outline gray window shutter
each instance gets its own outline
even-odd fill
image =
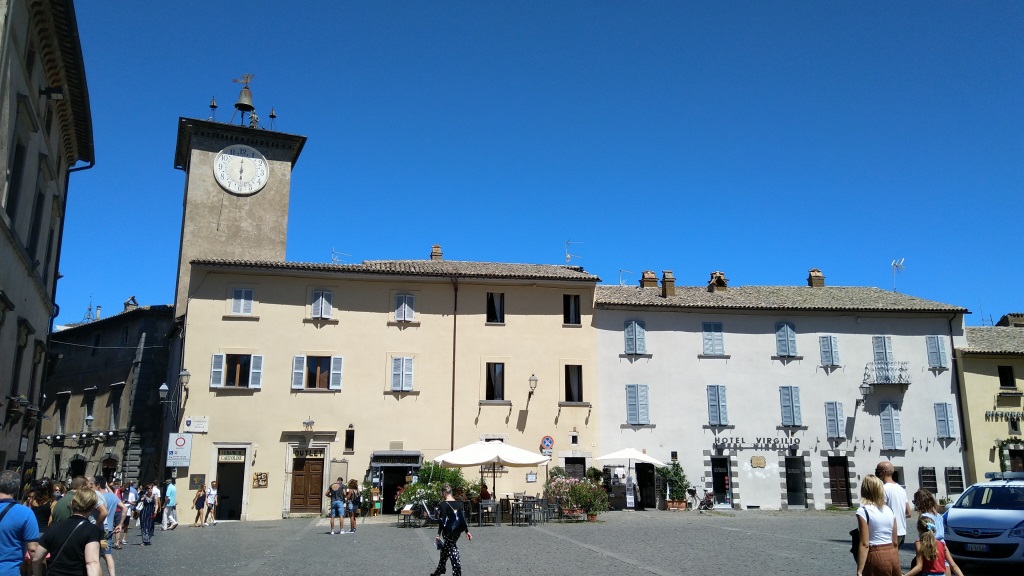
[[[625,354],[636,354],[636,321],[626,321],[624,326],[625,348]]]
[[[780,400],[782,416],[782,426],[794,426],[793,413],[793,407],[791,391],[791,386],[783,386],[779,388],[780,392]]]
[[[302,355],[293,356],[293,363],[291,383],[291,388],[294,390],[301,390],[304,386],[306,361],[306,356]]]
[[[634,384],[626,384],[627,418],[627,423],[633,425],[639,424],[638,385]]]
[[[726,386],[720,385],[718,388],[719,414],[719,418],[721,425],[728,425],[727,401],[726,394]]]
[[[249,387],[250,388],[260,389],[262,383],[263,361],[263,355],[252,355],[251,358],[250,370]]]
[[[334,390],[342,390],[343,372],[343,357],[337,356],[331,356],[331,371],[329,385],[329,389]]]
[[[231,310],[232,314],[242,314],[244,295],[244,291],[241,289],[234,289],[233,291],[232,306]]]
[[[846,422],[844,412],[844,407],[842,402],[836,402],[836,412],[838,427],[838,438],[846,438]]]
[[[839,428],[836,402],[825,402],[827,437],[830,438],[839,438]]]
[[[833,362],[832,355],[831,341],[829,336],[820,336],[819,341],[821,364],[823,366],[834,366],[837,365]]]
[[[641,321],[635,322],[636,330],[636,354],[646,354],[646,333],[645,322]]]
[[[215,354],[212,356],[211,369],[210,388],[218,388],[223,387],[224,377],[224,370],[225,354]]]
[[[648,385],[638,385],[637,388],[638,420],[638,424],[645,425],[649,424]]]
[[[900,416],[900,411],[897,404],[893,403],[892,405],[892,417],[893,439],[895,449],[903,449]]]
[[[798,386],[790,386],[791,394],[792,404],[793,426],[802,426],[802,421],[800,397],[800,391]]]
[[[707,322],[703,324],[703,346],[705,355],[724,355],[724,344],[722,330],[722,323],[714,322]]]
[[[718,385],[708,385],[707,387],[709,426],[721,425],[719,417]]]
[[[880,404],[880,416],[882,439],[882,449],[889,450],[895,449],[895,444],[893,426],[892,404],[884,402]]]
[[[874,359],[875,362],[888,362],[892,360],[891,336],[873,336],[872,338]]]
[[[778,322],[776,325],[777,356],[797,356],[796,350],[795,329],[793,324],[788,322]]]
[[[926,336],[928,360],[929,367],[934,368],[946,368],[946,362],[945,347],[941,336]]]
[[[838,346],[838,336],[831,336],[827,338],[829,338],[831,347],[832,361],[832,365],[839,366],[840,364],[840,360]]]
[[[403,362],[403,358],[399,357],[392,357],[392,380],[391,387],[392,391],[402,391]]]

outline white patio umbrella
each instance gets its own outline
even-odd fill
[[[474,466],[492,464],[492,488],[496,493],[495,480],[496,473],[495,469],[497,465],[501,465],[513,467],[533,467],[547,462],[551,459],[546,456],[525,450],[500,441],[479,441],[434,458],[434,462],[448,468]]]
[[[664,463],[648,455],[633,448],[627,448],[596,458],[599,460],[625,460],[630,461],[634,460],[647,463],[653,464],[657,466],[667,466]]]

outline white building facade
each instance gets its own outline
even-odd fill
[[[664,274],[660,288],[653,272],[645,272],[640,286],[598,286],[596,304],[602,452],[633,447],[665,462],[677,459],[694,487],[714,492],[717,507],[778,509],[845,506],[858,501],[860,477],[872,473],[878,461],[891,461],[909,494],[923,486],[944,497],[963,490],[963,456],[953,348],[964,343],[963,308],[873,288],[826,287],[820,271],[812,270],[806,286],[764,286],[728,287],[724,274],[714,273],[708,287],[675,287],[671,271]]]

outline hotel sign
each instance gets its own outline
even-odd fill
[[[1024,411],[985,411],[985,417],[987,421],[1017,421],[1024,420]]]
[[[715,444],[724,448],[732,448],[737,449],[741,448],[764,449],[787,449],[794,445],[799,446],[800,442],[800,438],[770,437],[754,437],[749,444],[745,437],[715,437]]]

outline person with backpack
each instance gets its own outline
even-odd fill
[[[350,519],[350,529],[351,533],[356,533],[356,528],[357,516],[361,501],[361,496],[359,490],[359,485],[357,479],[350,479],[346,496],[346,512]]]
[[[914,576],[921,574],[928,576],[944,576],[951,573],[957,576],[963,576],[962,572],[950,554],[943,541],[936,539],[937,526],[934,520],[923,514],[918,519],[917,526],[919,538],[915,545],[916,554],[914,566],[905,576]]]
[[[874,475],[868,475],[863,478],[861,485],[861,506],[856,512],[858,527],[856,531],[851,531],[851,535],[860,541],[856,550],[857,576],[903,576],[897,548],[898,539],[896,517],[893,512],[885,503],[885,492],[882,480]]]
[[[453,576],[461,576],[461,564],[457,541],[462,532],[466,533],[468,541],[472,541],[472,536],[468,529],[468,525],[462,503],[453,498],[450,485],[444,484],[441,492],[444,499],[440,509],[442,516],[438,524],[438,533],[435,538],[436,544],[440,550],[440,558],[437,568],[430,576],[438,576],[445,573],[446,563],[450,559],[453,571]]]

